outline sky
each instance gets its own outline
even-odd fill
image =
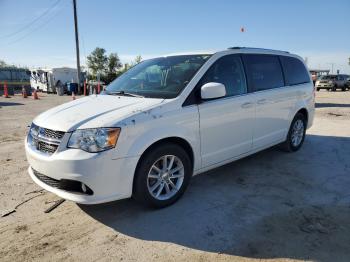
[[[129,62],[139,54],[145,59],[170,53],[209,50],[221,50],[233,46],[259,47],[283,50],[295,53],[307,59],[309,68],[321,69],[334,69],[334,74],[338,68],[341,73],[350,73],[348,62],[350,55],[350,0],[275,0],[246,0],[242,1],[226,0],[179,0],[175,1],[157,0],[77,0],[81,60],[84,66],[88,54],[96,47],[106,48],[107,53],[116,52],[123,62]],[[72,0],[0,0],[0,59],[11,64],[32,67],[43,67],[76,66],[73,13]],[[245,32],[240,32],[243,26]]]

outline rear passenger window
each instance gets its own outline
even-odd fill
[[[284,82],[283,75],[281,67],[278,56],[272,55],[248,54],[243,55],[248,77],[248,82],[250,86],[253,90],[258,91],[276,88],[284,86]]]
[[[244,71],[242,63],[239,55],[228,55],[218,59],[208,70],[204,75],[200,81],[198,85],[201,86],[207,83],[211,82],[215,82],[224,84],[226,89],[226,96],[233,96],[247,93],[247,89]]]
[[[280,55],[282,65],[284,72],[286,83],[288,85],[294,85],[311,82],[310,81],[310,79],[309,74],[304,65],[299,59],[293,57],[281,56]]]

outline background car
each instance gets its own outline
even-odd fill
[[[321,89],[325,89],[335,91],[338,89],[340,89],[343,91],[345,91],[347,87],[346,83],[349,76],[347,75],[340,74],[338,75],[329,75],[321,76],[319,80],[317,80],[315,85],[318,92]]]
[[[350,89],[350,77],[348,77],[346,83],[345,84],[346,88]]]

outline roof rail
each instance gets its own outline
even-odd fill
[[[251,49],[256,50],[271,51],[275,51],[280,52],[289,53],[288,51],[284,51],[271,49],[262,48],[246,47],[230,47],[227,49]]]

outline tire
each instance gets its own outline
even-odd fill
[[[286,141],[281,144],[281,147],[284,151],[289,152],[294,152],[299,150],[304,142],[307,124],[305,117],[302,113],[297,113],[294,118],[290,126],[287,137]],[[302,136],[298,138],[301,140],[297,143],[293,143],[298,141],[292,140],[296,137],[292,137],[294,132],[294,135],[298,135],[295,132],[296,125],[300,124],[301,122],[303,126],[302,130],[299,130],[299,134]]]
[[[320,88],[315,89],[318,91],[320,91]]]
[[[346,86],[342,87],[342,91],[345,92],[346,91],[346,87],[344,87]]]
[[[136,169],[133,187],[133,198],[140,203],[146,206],[156,208],[162,208],[170,205],[174,203],[182,196],[186,189],[192,176],[192,164],[189,156],[183,148],[173,143],[167,143],[156,146],[145,152],[145,155],[141,157]],[[163,165],[164,157],[168,168],[171,164],[171,161],[174,161],[170,170],[179,170],[173,173],[166,171]]]
[[[337,90],[337,86],[333,86],[332,89],[333,93],[334,92]]]

